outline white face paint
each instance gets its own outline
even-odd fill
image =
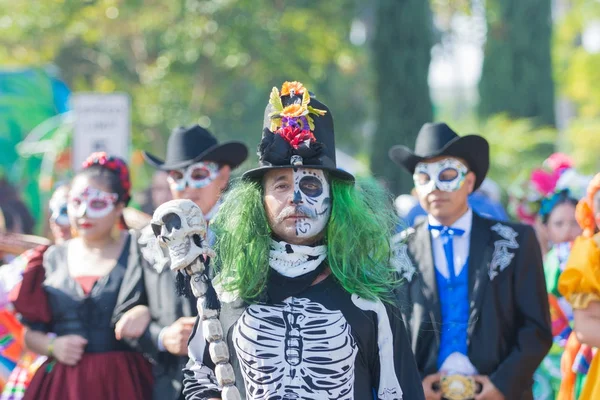
[[[325,228],[331,213],[331,203],[330,186],[322,170],[300,168],[296,168],[293,173],[294,185],[294,201],[297,205],[296,210],[308,217],[304,218],[298,218],[296,221],[296,236],[303,238],[307,238],[315,236],[322,232]]]
[[[439,161],[427,163],[422,161],[416,165],[413,178],[416,189],[420,196],[425,196],[438,189],[447,192],[453,192],[459,190],[462,186],[469,169],[458,160],[453,158],[447,158]]]

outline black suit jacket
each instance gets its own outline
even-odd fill
[[[533,229],[529,226],[499,222],[481,217],[473,213],[468,270],[470,310],[468,332],[468,356],[480,374],[489,376],[494,385],[510,400],[532,399],[533,373],[551,347],[552,337],[548,301],[540,249]],[[413,263],[405,262],[400,270],[406,281],[399,293],[403,316],[410,337],[418,368],[423,377],[437,372],[437,359],[440,343],[441,314],[430,235],[426,221],[397,238],[397,249]]]
[[[153,400],[176,400],[182,398],[183,382],[183,370],[188,360],[188,356],[177,356],[158,349],[158,340],[161,330],[165,327],[170,325],[181,317],[197,316],[197,310],[195,306],[195,299],[189,299],[179,296],[176,292],[176,273],[170,270],[168,258],[159,258],[160,249],[155,246],[153,234],[146,228],[141,235],[140,242],[142,249],[142,263],[144,271],[144,280],[151,317],[151,321],[145,333],[140,339],[140,345],[153,364],[154,381]]]

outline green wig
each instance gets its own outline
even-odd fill
[[[390,265],[391,247],[391,236],[397,223],[390,196],[372,179],[358,180],[356,184],[331,178],[330,182],[332,203],[331,215],[326,228],[327,262],[335,278],[348,292],[370,300],[380,299],[384,301],[391,301],[392,289],[398,282],[396,273]],[[242,180],[237,182],[227,194],[212,227],[217,237],[215,247],[218,256],[219,280],[227,292],[235,293],[248,303],[256,303],[265,289],[269,271],[269,255],[271,240],[271,232],[264,207],[262,186],[260,182]]]

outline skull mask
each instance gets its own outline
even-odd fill
[[[170,268],[175,271],[183,269],[189,266],[197,258],[203,254],[212,253],[205,240],[207,232],[206,223],[202,211],[193,201],[185,199],[167,201],[157,208],[152,217],[151,226],[153,231],[161,246],[167,247],[171,261]]]

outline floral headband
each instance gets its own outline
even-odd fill
[[[543,163],[542,168],[536,168],[526,177],[522,177],[518,182],[509,189],[509,212],[518,219],[523,222],[529,224],[533,224],[538,214],[546,211],[547,207],[551,206],[550,210],[555,206],[549,203],[543,204],[545,200],[551,198],[555,192],[559,192],[568,187],[559,184],[561,178],[565,172],[572,169],[573,162],[569,157],[561,153],[554,153],[547,158]],[[541,209],[545,206],[544,210]]]
[[[99,165],[117,174],[119,178],[124,193],[120,196],[122,201],[124,201],[126,205],[131,198],[130,194],[131,186],[129,171],[126,163],[120,158],[108,155],[104,152],[94,152],[83,162],[82,167],[85,169],[95,165]]]

